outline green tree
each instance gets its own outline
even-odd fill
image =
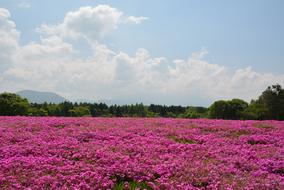
[[[227,101],[223,100],[218,100],[220,101],[216,101],[210,106],[209,111],[209,117],[215,119],[229,119],[230,105]]]
[[[181,114],[181,117],[190,118],[206,118],[207,116],[208,109],[203,107],[197,107],[189,106],[186,110],[184,114]]]
[[[42,108],[30,107],[28,110],[28,115],[33,116],[48,116],[48,112],[44,109]]]
[[[61,113],[60,112],[60,116],[64,116],[66,117],[70,116],[70,110],[74,108],[72,107],[74,107],[72,102],[65,101],[65,102],[59,104],[59,109]]]
[[[243,117],[244,112],[248,107],[248,103],[243,100],[239,99],[231,99],[233,100],[226,101],[222,100],[214,102],[210,107],[209,110],[209,116],[210,118],[221,119],[242,119]]]
[[[254,100],[253,99],[247,109],[243,112],[243,119],[257,120],[261,120],[265,119],[268,112],[267,108],[262,104],[259,103]]]
[[[244,112],[248,107],[248,103],[243,100],[239,99],[233,99],[230,101],[228,101],[230,107],[229,110],[230,108],[228,115],[229,113],[229,119],[241,119],[243,118],[243,114]]]
[[[258,118],[261,119],[269,119],[284,120],[284,89],[282,89],[281,85],[277,84],[275,85],[269,86],[254,103],[255,105],[256,111],[263,113],[261,114],[262,118]]]
[[[49,116],[59,116],[61,112],[60,107],[56,104],[49,104],[47,107],[47,111]]]
[[[0,94],[0,115],[8,116],[21,115],[27,115],[28,113],[29,103],[27,99],[23,98],[22,98],[18,95],[12,93],[8,93],[7,92]]]
[[[123,117],[123,115],[121,111],[121,107],[119,106],[116,107],[115,116],[118,117]]]
[[[74,107],[74,108],[69,110],[69,115],[73,117],[89,116],[91,115],[89,107],[83,106],[76,106],[78,107]]]

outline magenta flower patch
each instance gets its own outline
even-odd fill
[[[257,122],[253,121],[230,121],[198,119],[194,120],[180,119],[167,119],[157,118],[153,119],[131,118],[90,118],[22,117],[0,117],[0,189],[31,189],[35,190],[46,189],[81,189],[85,190],[92,189],[162,189],[166,190],[171,189],[189,190],[194,189],[284,189],[284,122],[272,121]]]

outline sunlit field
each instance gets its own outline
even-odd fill
[[[103,189],[162,189],[166,190],[173,189],[227,189],[284,189],[284,122],[270,121],[231,121],[199,119],[195,120],[181,119],[167,119],[157,118],[153,119],[137,118],[86,118],[26,117],[0,117],[0,190],[13,189]]]

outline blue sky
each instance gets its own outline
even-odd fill
[[[97,1],[93,0],[75,1],[72,2],[67,0],[58,1],[54,0],[46,1],[17,1],[13,0],[5,1],[1,0],[1,6],[9,9],[13,16],[12,17],[16,22],[18,27],[22,32],[22,43],[26,43],[32,40],[37,40],[38,36],[34,34],[34,29],[44,22],[54,24],[60,22],[66,13],[71,10],[75,10],[82,6],[95,6],[99,4],[109,4],[132,15],[145,15],[151,19],[141,26],[135,27],[130,26],[121,28],[115,33],[111,37],[112,42],[108,42],[118,48],[130,53],[134,53],[136,49],[142,47],[150,50],[151,54],[155,56],[166,56],[171,59],[182,58],[187,58],[188,54],[201,48],[206,48],[210,53],[207,59],[214,63],[225,65],[235,68],[241,67],[250,66],[261,72],[268,71],[278,73],[284,73],[284,1],[280,0],[250,0],[230,1],[218,0],[214,1],[208,0],[203,1],[193,0],[186,0],[172,1],[168,0],[142,1],[133,0],[113,1]],[[30,8],[18,7],[23,2],[29,4]]]
[[[124,17],[132,16],[139,17],[148,17],[139,24],[117,24],[114,29],[102,38],[98,39],[92,39],[92,43],[98,43],[117,53],[122,52],[133,58],[141,47],[146,50],[151,58],[166,58],[168,67],[176,67],[175,60],[183,60],[189,64],[192,54],[205,52],[206,56],[201,56],[199,62],[203,62],[209,65],[216,65],[220,68],[226,68],[223,75],[233,81],[229,88],[236,89],[235,79],[246,74],[248,83],[244,88],[251,89],[238,94],[230,89],[223,97],[221,94],[223,86],[219,83],[220,89],[213,94],[209,94],[200,99],[198,94],[187,92],[183,93],[184,97],[192,97],[192,101],[179,101],[174,98],[166,98],[165,88],[161,89],[165,97],[161,103],[194,104],[200,104],[207,105],[210,101],[220,98],[229,98],[245,94],[242,98],[248,99],[256,97],[267,84],[277,82],[282,83],[284,71],[284,0],[252,0],[248,1],[242,0],[237,1],[217,0],[181,0],[177,1],[163,0],[150,1],[146,0],[100,1],[91,0],[75,1],[64,0],[58,1],[53,0],[47,1],[25,0],[0,0],[0,7],[9,11],[11,15],[9,19],[15,23],[17,31],[21,33],[18,39],[19,46],[25,47],[32,42],[41,44],[40,39],[47,38],[44,34],[35,31],[43,24],[50,26],[61,24],[69,11],[76,12],[82,7],[88,6],[93,8],[103,4],[122,12]],[[86,40],[79,39],[75,40],[65,39],[61,35],[62,40],[78,50],[81,60],[93,57],[94,53],[93,48],[89,48],[90,39]],[[73,93],[69,90],[59,90],[54,83],[42,89],[39,84],[33,86],[28,84],[16,88],[30,88],[42,90],[53,90],[70,97],[75,95],[79,98],[93,98],[85,95],[92,93],[87,91],[83,94]],[[129,99],[136,101],[148,101],[153,98],[147,94],[146,89],[141,91],[142,96],[133,94]],[[198,81],[197,78],[176,79],[173,86],[179,86],[179,80],[191,80],[190,84],[180,86],[180,88],[187,86],[191,88],[193,80],[203,83],[207,81]],[[127,94],[119,92],[117,97],[105,97],[107,99],[119,99]],[[99,98],[103,98],[107,93],[113,93],[107,89],[103,94],[98,93]],[[2,78],[11,81],[11,76],[4,78],[4,71]],[[160,96],[160,92],[155,92],[155,97]],[[248,80],[259,80],[255,84]],[[19,90],[14,87],[6,90]],[[126,91],[133,87],[125,87]],[[180,89],[170,89],[174,90],[178,93]],[[239,74],[239,69],[244,73]],[[8,87],[3,86],[3,91]],[[260,80],[264,76],[266,80]],[[242,77],[239,81],[245,80]],[[177,96],[174,94],[169,97]]]

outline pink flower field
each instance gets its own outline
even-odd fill
[[[84,190],[93,189],[113,189],[117,190],[124,189],[162,189],[166,190],[213,189],[244,189],[271,190],[284,189],[284,122],[272,121],[232,121],[197,119],[198,120],[156,118],[152,119],[138,118],[86,118],[26,117],[0,117],[0,189],[23,189],[27,190],[48,189],[80,189]]]

